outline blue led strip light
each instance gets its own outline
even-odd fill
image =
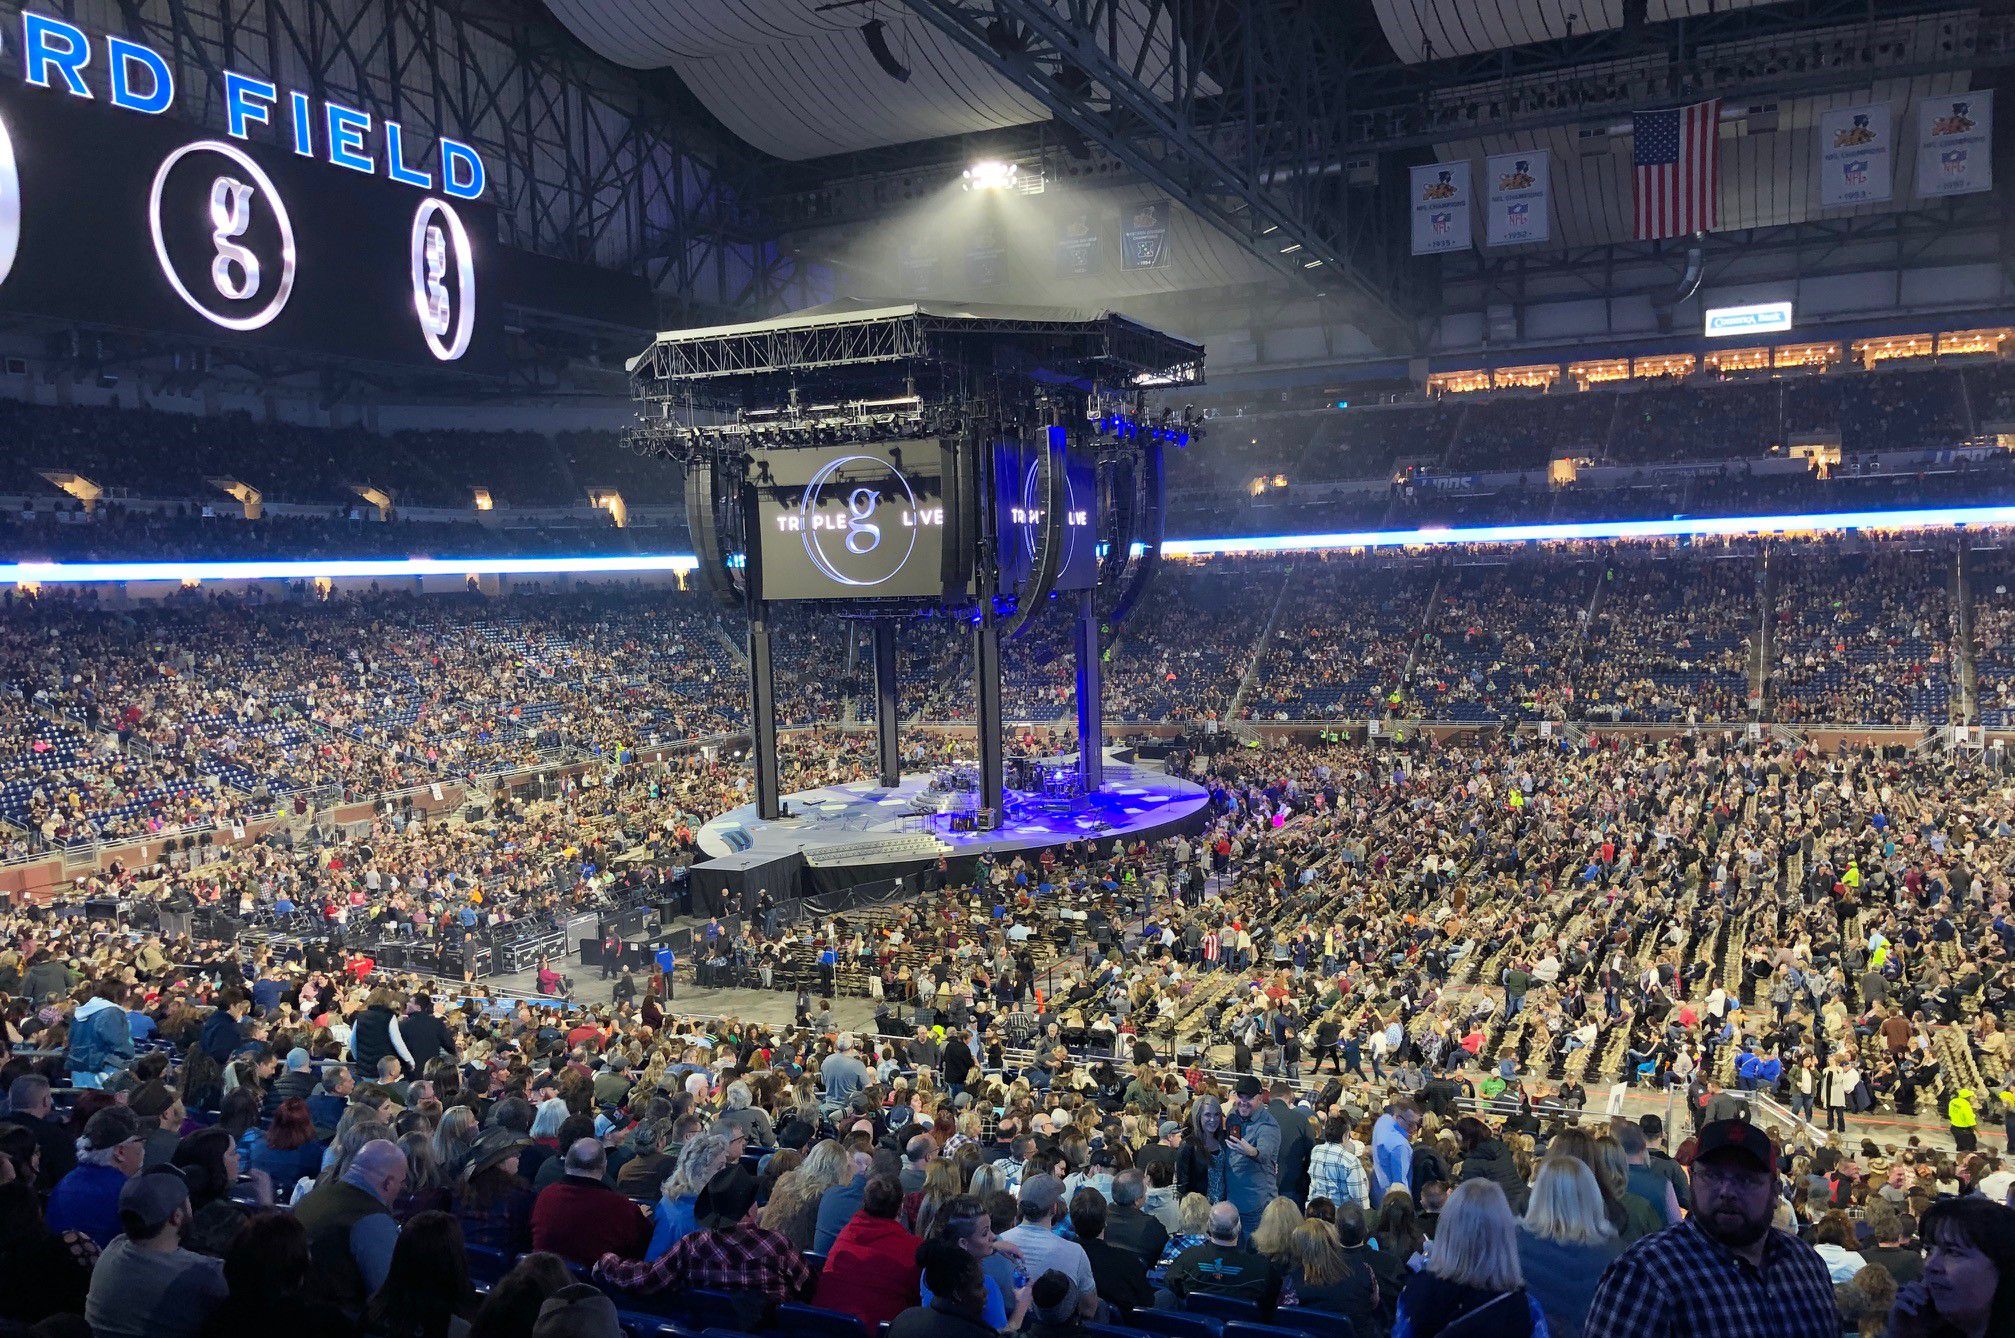
[[[2015,526],[2015,504],[1830,513],[1505,525],[1178,540],[1165,541],[1161,551],[1172,557],[1404,547],[1819,533],[1858,530],[1942,530],[1969,527]],[[0,564],[0,583],[63,584],[194,580],[351,579],[476,575],[549,575],[668,571],[685,574],[697,569],[697,559],[689,553],[550,558],[382,559],[329,559],[286,561],[186,561]]]

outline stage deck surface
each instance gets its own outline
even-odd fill
[[[1210,799],[1204,787],[1143,766],[1108,760],[1101,792],[1062,802],[1010,791],[1005,822],[995,831],[953,831],[947,816],[921,817],[911,810],[932,783],[929,774],[907,775],[891,790],[872,779],[796,792],[783,797],[792,817],[768,822],[758,819],[754,804],[741,806],[703,825],[698,835],[699,848],[708,857],[743,855],[759,859],[801,853],[810,864],[838,868],[934,860],[941,854],[957,857],[1030,851],[1083,839],[1149,839],[1198,822]],[[927,849],[925,837],[938,843]]]

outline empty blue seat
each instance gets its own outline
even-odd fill
[[[1274,1330],[1295,1332],[1315,1338],[1355,1338],[1356,1331],[1352,1320],[1340,1314],[1292,1306],[1282,1306],[1275,1311],[1270,1325]],[[1230,1338],[1230,1328],[1239,1326],[1229,1326],[1226,1338]]]
[[[1205,1315],[1154,1310],[1139,1310],[1130,1317],[1132,1327],[1154,1334],[1164,1335],[1168,1338],[1222,1338],[1223,1321]]]
[[[1184,1298],[1184,1309],[1190,1313],[1214,1317],[1228,1321],[1236,1320],[1257,1323],[1266,1321],[1268,1310],[1255,1301],[1197,1292]]]
[[[802,1335],[806,1338],[871,1338],[857,1315],[809,1305],[786,1303],[778,1307],[772,1327],[794,1336]]]
[[[1276,1325],[1241,1321],[1235,1321],[1225,1325],[1222,1338],[1307,1338],[1307,1331],[1299,1329],[1280,1327]],[[1354,1332],[1346,1320],[1343,1333],[1348,1334]]]

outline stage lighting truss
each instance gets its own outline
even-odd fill
[[[745,456],[752,450],[923,438],[946,431],[940,412],[926,411],[916,396],[840,404],[742,410],[733,420],[706,424],[682,422],[668,418],[640,418],[626,435],[626,444],[641,454],[687,460],[699,455],[717,459]]]

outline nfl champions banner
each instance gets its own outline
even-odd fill
[[[1486,159],[1486,245],[1495,246],[1547,241],[1550,237],[1550,160],[1547,150],[1525,150]]]
[[[1892,196],[1892,131],[1890,107],[1884,102],[1823,112],[1819,123],[1820,183],[1820,205],[1830,207],[1886,201]]]
[[[1929,198],[1984,192],[1992,190],[1991,145],[1992,92],[1979,91],[1922,99],[1918,105],[1917,196]]]
[[[1412,253],[1416,255],[1436,254],[1467,249],[1472,246],[1470,176],[1471,164],[1467,159],[1413,167],[1411,175],[1412,226]]]

